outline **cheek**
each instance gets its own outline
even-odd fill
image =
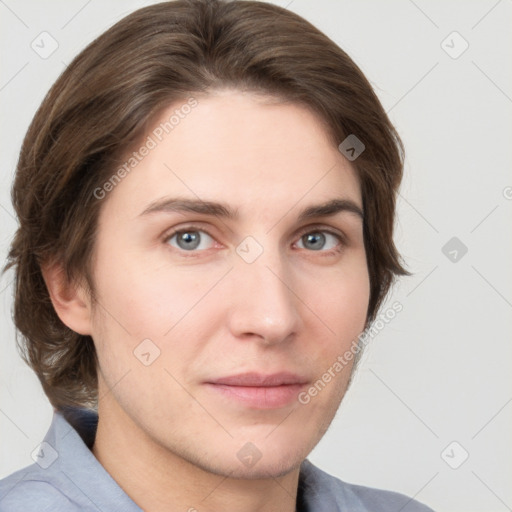
[[[206,333],[220,319],[219,310],[223,301],[212,301],[214,294],[209,292],[226,270],[222,268],[201,271],[169,264],[160,259],[156,261],[131,254],[116,254],[112,252],[102,260],[98,260],[97,275],[100,307],[95,327],[100,352],[108,359],[122,360],[122,364],[133,363],[133,352],[143,340],[150,339],[161,351],[158,363],[174,367],[177,353],[187,361],[192,360],[201,348],[200,340],[207,339]],[[191,339],[199,342],[191,343]]]
[[[341,266],[328,273],[324,274],[313,282],[308,283],[305,295],[319,317],[335,332],[337,337],[344,339],[349,335],[357,335],[364,327],[369,301],[370,288],[369,277],[365,262],[356,261],[354,265]]]
[[[173,320],[183,314],[202,290],[201,283],[192,276],[168,265],[163,266],[161,261],[155,262],[141,254],[116,254],[113,251],[98,261],[97,270],[98,289],[105,308],[112,309],[112,314],[130,333],[149,334],[146,330],[162,333],[171,327]]]
[[[321,373],[327,369],[357,341],[358,337],[364,330],[369,302],[370,284],[365,260],[356,259],[357,264],[337,267],[330,272],[326,272],[304,282],[301,296],[305,298],[304,301],[314,314],[304,311],[311,319],[310,330],[314,329],[314,350],[308,349],[312,363]],[[349,376],[352,362],[343,371],[341,376],[337,374],[336,383],[332,388],[344,389],[346,380]]]

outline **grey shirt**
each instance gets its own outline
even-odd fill
[[[51,426],[42,444],[35,454],[35,463],[0,480],[0,512],[65,512],[86,511],[95,512],[141,512],[141,508],[135,504],[97,460],[91,450],[95,436],[98,418],[96,412],[84,409],[70,408],[63,412],[55,412]],[[297,511],[305,512],[433,512],[429,508],[401,494],[347,483],[324,472],[307,459],[301,464],[297,500]]]

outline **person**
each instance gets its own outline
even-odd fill
[[[177,0],[147,6],[125,17],[86,47],[58,78],[35,115],[23,142],[12,192],[13,203],[19,222],[5,268],[15,268],[14,318],[25,359],[37,375],[55,411],[51,427],[34,456],[35,463],[3,479],[0,484],[1,511],[144,510],[302,512],[427,511],[432,509],[402,494],[343,482],[312,464],[307,457],[326,432],[348,388],[362,348],[362,334],[370,326],[397,276],[407,274],[393,241],[395,201],[403,170],[403,146],[369,83],[346,53],[306,20],[282,8],[259,1]]]

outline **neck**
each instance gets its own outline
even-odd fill
[[[98,407],[99,417],[97,432],[92,452],[105,469],[133,501],[142,509],[149,512],[172,511],[203,512],[212,512],[221,510],[225,512],[295,512],[297,491],[300,467],[280,477],[265,479],[251,479],[229,478],[229,475],[213,474],[157,443],[127,416],[113,398],[105,396]]]

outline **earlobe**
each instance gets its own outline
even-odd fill
[[[56,263],[41,266],[42,274],[54,308],[61,321],[72,330],[83,335],[91,335],[91,306],[89,298],[84,289],[77,284],[69,283],[61,265]]]

